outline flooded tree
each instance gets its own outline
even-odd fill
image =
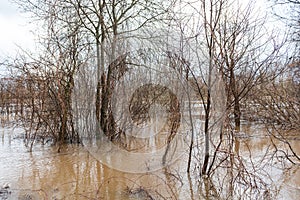
[[[289,60],[281,52],[284,41],[267,30],[266,17],[255,13],[255,4],[239,4],[233,0],[170,1],[126,0],[49,0],[41,1],[19,0],[24,9],[31,12],[45,28],[40,37],[39,53],[35,55],[25,52],[7,65],[13,72],[0,82],[0,111],[25,130],[25,144],[31,151],[36,141],[58,143],[59,149],[67,154],[53,154],[52,146],[47,154],[39,155],[36,161],[31,153],[25,163],[34,160],[30,182],[38,183],[48,179],[56,188],[51,190],[55,195],[63,191],[72,197],[100,198],[107,199],[111,198],[180,199],[244,199],[275,199],[284,183],[277,173],[285,177],[288,170],[300,162],[295,138],[299,137],[299,64],[295,55]],[[54,168],[55,173],[47,168],[39,177],[36,173],[45,162]],[[52,195],[41,186],[35,190],[48,197]],[[27,177],[22,174],[21,183],[26,184]],[[84,146],[67,145],[83,142]],[[1,145],[6,138],[3,133]]]
[[[215,59],[216,64],[219,71],[226,86],[227,100],[227,105],[228,109],[232,109],[234,125],[236,131],[239,132],[240,130],[242,115],[242,103],[254,86],[257,86],[265,82],[269,71],[276,66],[276,63],[279,59],[280,49],[284,43],[280,41],[274,44],[269,43],[275,35],[266,35],[261,33],[265,28],[265,17],[261,17],[255,16],[254,6],[251,2],[245,6],[239,5],[238,4],[236,9],[231,11],[226,11],[222,14],[220,22],[215,30],[216,49],[219,53]]]
[[[134,45],[128,43],[128,38],[134,38],[135,42],[139,43],[138,35],[143,31],[144,27],[153,27],[162,20],[164,20],[169,8],[172,4],[172,2],[153,2],[141,0],[129,1],[108,1],[110,2],[99,0],[95,1],[76,0],[72,1],[63,1],[65,5],[69,6],[78,12],[76,16],[80,21],[82,26],[90,39],[96,43],[92,45],[96,53],[97,77],[96,98],[95,102],[96,116],[104,133],[108,135],[113,134],[108,127],[112,126],[112,122],[108,122],[111,114],[110,106],[111,102],[110,95],[113,86],[110,84],[113,82],[111,74],[112,68],[116,69],[121,67],[120,72],[124,70],[124,66],[115,66],[120,55],[122,55],[136,48]],[[144,38],[150,37],[144,32]]]
[[[238,180],[244,179],[243,183],[251,188],[251,192],[256,192],[252,180],[258,181],[261,189],[267,191],[266,183],[262,181],[247,167],[248,161],[244,160],[245,155],[240,155],[239,150],[240,141],[239,137],[243,134],[241,127],[241,120],[245,120],[244,115],[250,111],[243,106],[252,104],[250,98],[256,90],[277,77],[282,71],[282,67],[277,66],[283,57],[281,51],[285,40],[274,40],[275,34],[265,35],[262,31],[266,29],[265,18],[258,17],[254,11],[254,4],[232,5],[230,1],[203,1],[193,4],[187,4],[196,11],[190,17],[187,13],[185,17],[179,18],[178,23],[181,45],[177,52],[169,55],[177,63],[178,71],[183,71],[189,74],[196,86],[195,91],[199,94],[198,98],[204,105],[204,128],[195,136],[205,139],[201,145],[194,148],[201,155],[197,160],[200,166],[200,172],[203,177],[210,177],[204,181],[206,188],[219,187],[214,185],[216,180],[224,175],[228,181],[227,197],[232,198]],[[222,122],[217,131],[213,130],[216,123],[213,115],[219,100],[226,108],[217,114]],[[223,94],[220,85],[224,86]],[[212,192],[210,189],[206,194],[208,195]],[[218,96],[212,94],[218,92]],[[200,121],[194,121],[197,125]],[[190,161],[187,168],[190,169]],[[216,189],[216,195],[220,195]],[[222,84],[218,85],[221,79]],[[258,170],[253,166],[253,170]]]
[[[26,102],[24,106],[26,111],[26,115],[21,115],[20,117],[22,124],[27,132],[26,139],[31,142],[31,149],[35,139],[51,140],[60,145],[67,142],[74,142],[79,143],[80,139],[78,133],[75,129],[73,119],[73,103],[72,103],[75,74],[80,67],[84,66],[85,58],[89,55],[89,51],[84,39],[81,38],[82,36],[80,29],[76,21],[70,22],[67,20],[74,14],[69,10],[65,10],[61,13],[58,5],[47,2],[43,4],[32,4],[34,3],[26,0],[23,4],[25,10],[32,8],[31,12],[39,19],[42,19],[41,24],[47,29],[40,36],[40,51],[38,55],[31,55],[25,52],[9,65],[13,70],[12,78],[16,74],[23,79],[19,88],[25,91],[23,95],[18,98]]]
[[[192,67],[190,63],[184,67],[186,71],[189,71],[196,84],[197,91],[204,106],[205,114],[205,123],[204,132],[206,136],[205,152],[205,157],[202,172],[204,174],[211,170],[215,160],[213,157],[209,171],[208,166],[210,135],[209,125],[212,119],[211,114],[211,103],[218,101],[211,98],[212,90],[218,90],[216,75],[220,77],[222,82],[225,87],[225,96],[214,97],[217,98],[223,98],[226,106],[226,111],[224,110],[222,114],[227,123],[226,127],[230,127],[231,119],[233,121],[235,129],[238,133],[240,130],[242,115],[241,104],[253,87],[265,82],[265,76],[270,68],[272,68],[278,59],[278,54],[282,43],[274,46],[268,46],[269,42],[273,36],[263,36],[259,31],[264,29],[264,19],[256,17],[253,13],[253,6],[251,3],[245,6],[240,5],[232,6],[229,10],[230,1],[202,1],[192,6],[199,18],[198,26],[195,32],[189,33],[189,36],[183,36],[184,42],[188,42],[191,46],[196,45],[195,49],[201,49],[195,53],[198,60],[194,61],[189,61],[192,65],[196,63],[197,67]],[[224,140],[222,131],[220,134],[220,139],[216,149],[220,147]],[[203,83],[201,85],[197,79],[199,76]],[[182,57],[188,57],[182,51]],[[189,25],[183,24],[183,28]],[[218,150],[214,152],[215,157]],[[221,96],[222,92],[219,91]]]
[[[46,35],[45,41],[50,44],[51,40],[56,39],[55,43],[59,46],[64,46],[64,42],[62,38],[72,37],[80,34],[80,38],[76,36],[77,42],[90,48],[95,54],[90,60],[96,61],[97,72],[96,102],[95,100],[96,115],[101,127],[108,134],[105,127],[111,126],[108,123],[110,101],[109,96],[111,88],[111,74],[110,72],[112,67],[116,68],[119,66],[113,66],[118,56],[135,47],[128,46],[125,38],[136,38],[137,42],[139,33],[143,27],[151,26],[164,19],[168,9],[172,4],[171,2],[159,3],[140,0],[128,2],[120,1],[116,1],[108,2],[99,0],[97,1],[73,0],[67,1],[50,1],[38,2],[27,0],[21,0],[17,1],[24,10],[32,13],[34,17],[41,21],[46,26],[48,26],[48,31],[49,35]],[[77,62],[78,57],[74,56],[72,62]],[[75,29],[78,33],[72,33]]]

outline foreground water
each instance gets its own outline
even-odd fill
[[[137,174],[131,173],[126,173],[112,169],[104,165],[93,157],[83,146],[73,145],[67,145],[63,147],[60,153],[57,153],[57,147],[37,144],[30,153],[24,145],[23,140],[18,137],[22,131],[21,129],[3,128],[0,131],[0,188],[7,185],[6,194],[0,194],[0,199],[114,199],[120,200],[129,199],[203,199],[203,192],[199,186],[199,177],[197,173],[192,173],[189,177],[186,173],[186,166],[178,165],[153,172]],[[294,200],[299,199],[300,193],[300,171],[299,166],[292,166],[283,161],[278,165],[268,164],[266,152],[271,152],[272,146],[269,139],[255,134],[255,130],[247,129],[253,133],[252,137],[240,138],[236,147],[239,154],[244,154],[249,156],[250,151],[253,158],[253,165],[261,166],[261,171],[266,171],[269,177],[260,176],[261,179],[267,179],[272,181],[269,186],[271,191],[276,187],[273,197],[275,199],[287,199]],[[297,153],[300,154],[299,140],[296,138],[292,138],[291,143]],[[234,189],[243,191],[243,186],[239,186]],[[252,198],[246,196],[242,199]],[[238,198],[236,195],[232,198]]]

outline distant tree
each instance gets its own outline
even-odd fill
[[[281,124],[286,128],[290,129],[299,129],[299,104],[300,100],[299,96],[300,90],[300,19],[300,0],[270,0],[273,6],[273,12],[275,16],[285,24],[288,29],[287,34],[289,45],[286,55],[289,55],[281,58],[280,67],[283,69],[281,74],[273,81],[269,81],[267,88],[269,90],[263,90],[262,96],[268,96],[268,98],[258,98],[261,104],[264,108],[264,112],[266,116],[261,116],[262,118],[266,118],[271,121]]]

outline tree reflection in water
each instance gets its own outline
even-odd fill
[[[75,145],[66,145],[59,154],[55,147],[39,146],[37,145],[31,153],[25,149],[20,139],[14,139],[10,137],[20,130],[5,129],[1,130],[1,141],[0,146],[1,156],[0,184],[9,183],[12,193],[8,196],[12,199],[29,197],[33,199],[156,199],[297,199],[300,194],[300,171],[298,165],[292,165],[284,159],[283,154],[276,152],[274,146],[268,137],[261,137],[255,136],[235,139],[235,153],[221,163],[213,170],[210,177],[200,177],[196,157],[195,155],[190,174],[186,174],[186,158],[179,159],[172,165],[161,170],[149,173],[139,174],[125,173],[111,169],[102,164],[89,154],[84,147]],[[289,141],[296,153],[300,153],[299,144],[299,138]],[[277,141],[273,140],[278,146],[285,147]]]

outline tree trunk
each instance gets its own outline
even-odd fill
[[[241,116],[240,105],[238,97],[236,98],[234,98],[234,114],[235,130],[238,132],[240,132]]]
[[[209,135],[209,127],[210,109],[211,103],[210,90],[208,90],[207,101],[207,106],[205,112],[205,126],[204,130],[205,136],[205,150],[204,161],[202,169],[202,175],[206,175],[206,173],[209,161],[209,142],[210,144]]]
[[[230,83],[229,88],[230,86],[233,97],[233,102],[231,102],[235,105],[233,105],[234,113],[233,111],[234,117],[235,129],[238,133],[240,130],[241,113],[240,108],[240,103],[238,91],[238,86],[237,88],[236,81],[234,71],[234,65],[232,65],[232,67],[230,69]]]
[[[97,40],[96,43],[97,59],[97,78],[96,95],[96,99],[95,103],[96,109],[96,118],[99,122],[100,120],[100,112],[101,96],[101,59],[102,55],[100,51],[100,43],[99,39],[95,39]]]

